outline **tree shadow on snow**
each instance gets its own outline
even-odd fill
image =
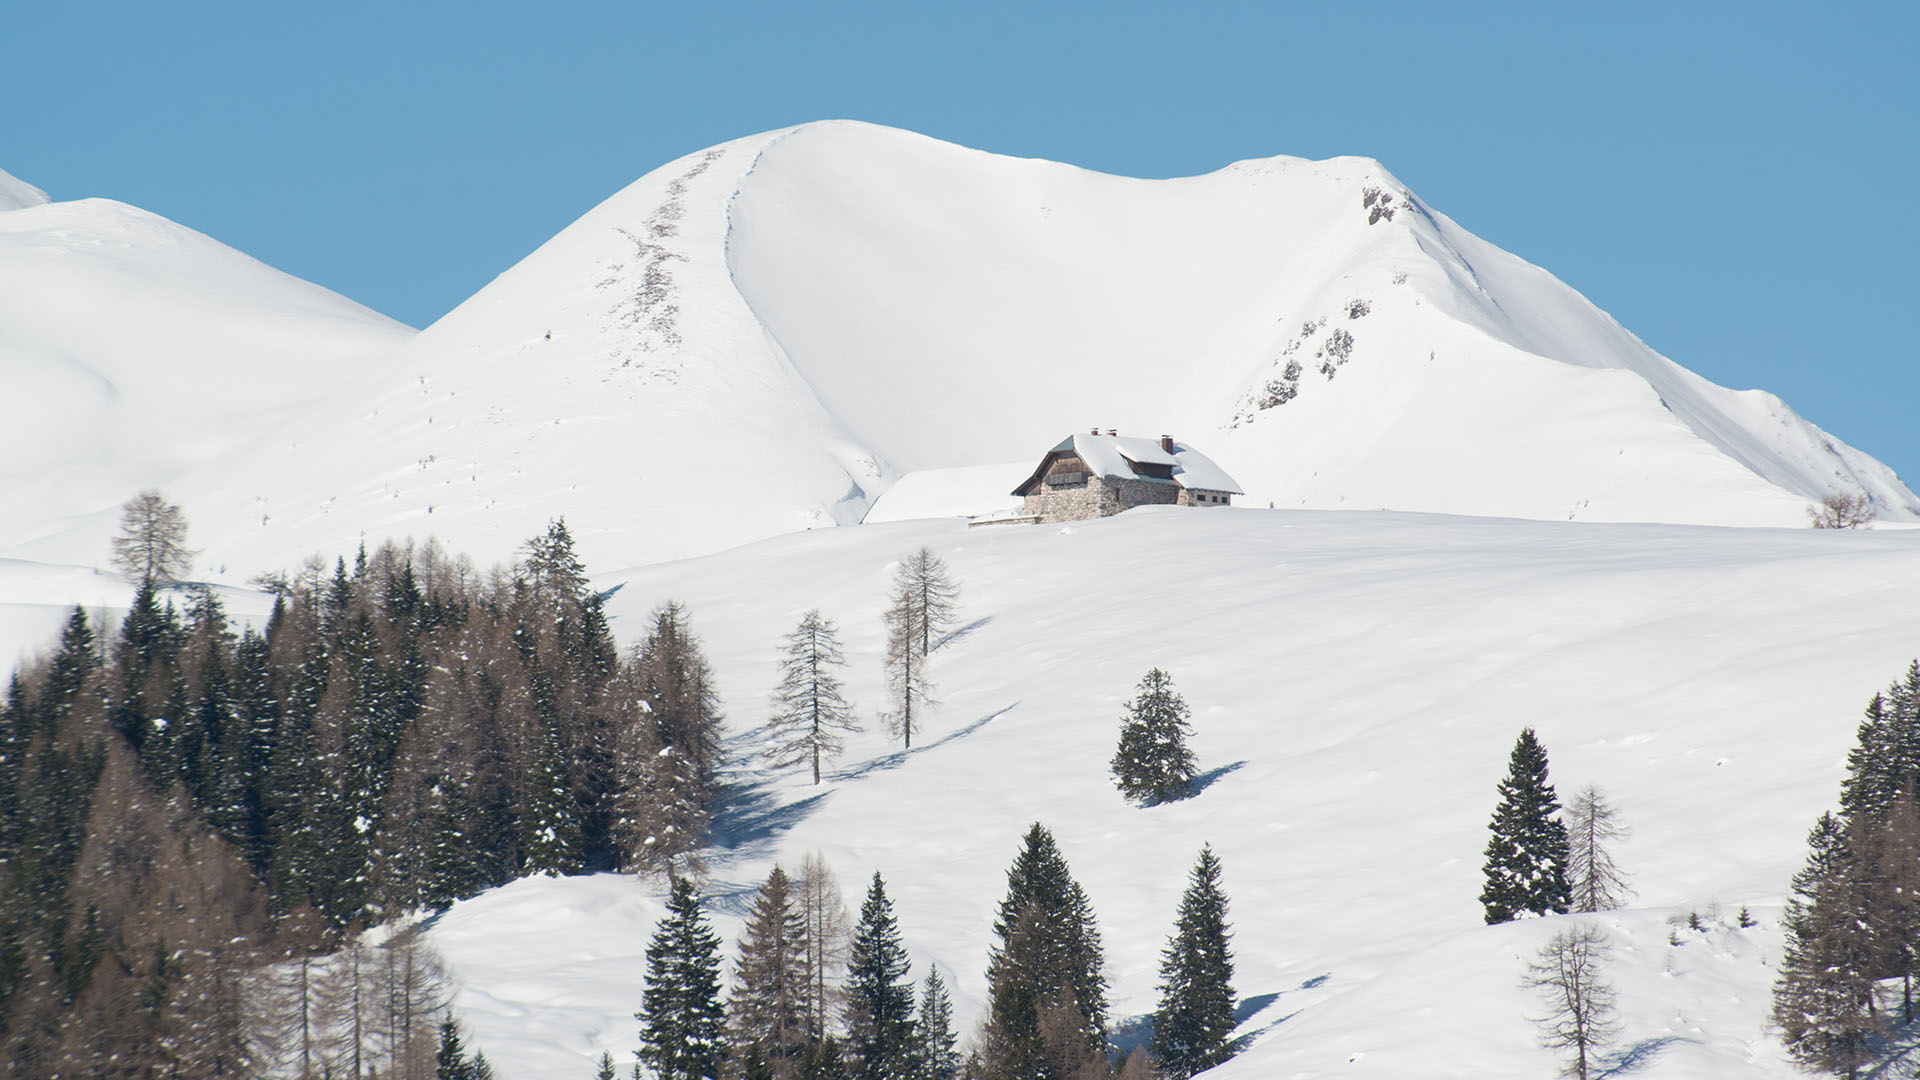
[[[838,782],[860,779],[878,772],[888,771],[899,767],[916,755],[930,751],[972,734],[1018,706],[1020,702],[1016,701],[965,726],[950,732],[932,742],[884,755],[850,767],[826,774],[826,779]]]
[[[994,616],[986,616],[968,623],[940,637],[933,645],[933,649],[937,650],[950,644],[962,640],[993,621]]]
[[[1235,1010],[1235,1021],[1236,1027],[1266,1009],[1279,999],[1280,994],[1276,992],[1260,995],[1252,996],[1241,999]]]
[[[1677,1043],[1692,1043],[1698,1041],[1680,1036],[1663,1036],[1639,1041],[1606,1060],[1604,1068],[1595,1075],[1603,1080],[1608,1077],[1624,1076],[1642,1069],[1668,1047]]]
[[[1246,766],[1249,762],[1244,759],[1197,774],[1188,786],[1188,798],[1197,797],[1218,780]]]
[[[822,791],[793,802],[780,803],[771,785],[754,784],[740,786],[724,791],[718,811],[710,824],[708,840],[711,860],[723,851],[731,855],[744,855],[761,846],[772,842],[822,806],[832,791]]]

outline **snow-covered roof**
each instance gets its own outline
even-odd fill
[[[1229,474],[1197,450],[1176,440],[1170,440],[1172,451],[1165,449],[1159,439],[1082,432],[1069,437],[1049,450],[1047,459],[1070,450],[1081,458],[1095,475],[1164,482],[1159,478],[1141,474],[1134,466],[1138,464],[1171,466],[1171,482],[1185,488],[1243,494],[1242,490]],[[1017,491],[1017,495],[1040,476],[1037,472]]]

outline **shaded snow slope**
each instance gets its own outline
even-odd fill
[[[1793,1077],[1764,1023],[1779,949],[1777,909],[1813,819],[1832,803],[1861,706],[1920,649],[1920,551],[1913,535],[1540,522],[1414,515],[1152,508],[1066,528],[913,522],[779,538],[704,559],[598,575],[622,638],[638,636],[655,603],[683,600],[713,662],[730,727],[732,806],[718,821],[707,891],[730,951],[755,884],[817,849],[831,861],[852,904],[875,869],[885,874],[917,978],[934,962],[950,975],[963,1032],[981,1015],[991,922],[1021,833],[1035,819],[1049,824],[1098,913],[1119,1020],[1153,1009],[1158,958],[1196,850],[1214,845],[1231,901],[1247,1054],[1211,1076],[1234,1078],[1551,1075],[1553,1063],[1525,1019],[1538,1007],[1518,985],[1525,961],[1561,919],[1486,929],[1477,899],[1486,826],[1513,739],[1526,724],[1539,730],[1562,796],[1596,783],[1615,800],[1632,835],[1615,850],[1638,892],[1632,908],[1602,918],[1615,937],[1624,1040],[1645,1078]],[[453,907],[433,932],[464,981],[460,1005],[502,1075],[584,1075],[602,1048],[631,1061],[646,941],[661,910],[657,884],[606,876],[520,882]],[[839,622],[848,649],[848,691],[868,726],[815,788],[801,769],[770,773],[756,755],[781,636],[813,606]],[[895,560],[926,544],[947,559],[961,588],[960,631],[936,649],[930,669],[942,703],[906,755],[873,719],[883,707],[881,611]],[[1166,667],[1191,706],[1204,789],[1192,800],[1146,810],[1123,803],[1106,773],[1124,702],[1150,666]],[[1668,945],[1668,921],[1691,910],[1710,926]],[[1743,904],[1761,925],[1732,926]]]
[[[251,570],[385,536],[438,534],[484,560],[499,558],[564,513],[591,564],[686,557],[801,528],[857,522],[900,474],[1037,458],[1064,436],[1096,425],[1147,438],[1168,433],[1213,457],[1261,505],[1410,509],[1544,518],[1802,526],[1806,504],[1828,491],[1868,490],[1885,518],[1912,519],[1914,498],[1889,471],[1797,418],[1773,397],[1711,386],[1659,357],[1550,275],[1476,240],[1424,206],[1370,159],[1242,161],[1205,177],[1149,181],[982,153],[898,130],[830,121],[738,140],[667,164],[601,204],[407,345],[379,375],[239,452],[199,470],[183,493],[223,523],[209,559]]]
[[[21,180],[0,169],[0,211],[14,210],[47,203],[49,199],[45,192]]]
[[[56,559],[103,559],[118,504],[144,487],[169,485],[185,470],[291,420],[331,388],[366,371],[414,332],[330,291],[286,275],[181,225],[116,201],[89,199],[21,206],[0,215],[0,506],[0,551]],[[230,524],[196,520],[192,524],[217,530]],[[0,200],[15,190],[0,182]]]

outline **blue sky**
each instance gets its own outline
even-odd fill
[[[1719,383],[1773,390],[1811,419],[1920,481],[1920,356],[1909,184],[1920,154],[1920,3],[1599,5],[1283,4],[547,3],[182,3],[15,4],[0,23],[0,167],[60,198],[106,195],[158,212],[414,325],[428,324],[593,205],[650,169],[707,144],[807,120],[842,116],[899,126],[978,148],[1139,176],[1193,175],[1248,156],[1368,154],[1465,227],[1561,276],[1657,349]]]

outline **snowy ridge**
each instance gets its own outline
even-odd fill
[[[591,564],[690,557],[787,531],[856,522],[900,474],[1026,459],[1093,425],[1147,438],[1166,433],[1205,452],[1244,487],[1249,505],[1403,509],[1537,518],[1804,526],[1806,505],[1829,491],[1866,490],[1886,520],[1913,520],[1917,501],[1890,471],[1803,421],[1770,395],[1725,391],[1662,359],[1552,276],[1482,242],[1424,206],[1373,160],[1277,158],[1239,163],[1206,176],[1149,182],[972,151],[904,131],[827,121],[738,140],[666,164],[600,205],[406,346],[365,381],[243,451],[198,470],[179,493],[196,515],[223,522],[209,561],[252,571],[280,564],[288,551],[345,551],[365,539],[435,533],[492,560],[564,513]]]
[[[119,504],[143,487],[169,485],[187,470],[300,415],[329,389],[367,370],[414,332],[316,285],[293,278],[169,220],[109,199],[27,204],[0,215],[0,438],[0,546],[10,553],[66,561],[82,550],[101,559]]]

